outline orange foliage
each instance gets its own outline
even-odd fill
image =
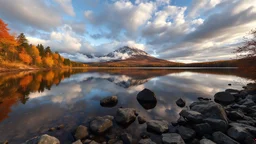
[[[28,55],[24,49],[23,47],[21,53],[19,53],[19,57],[24,63],[31,64],[32,60],[33,59],[29,56],[31,55]]]
[[[9,32],[8,25],[4,23],[4,22],[1,18],[0,21],[0,50],[4,48],[14,47],[18,45],[14,37],[15,36],[10,35]]]
[[[59,59],[59,54],[55,54],[57,53],[53,54],[53,58],[57,60]]]
[[[46,79],[48,83],[49,82],[53,81],[53,79],[55,75],[53,71],[50,71],[46,74],[45,79],[45,81]]]
[[[54,63],[54,62],[51,56],[48,56],[43,59],[45,65],[49,66],[47,67],[52,67]]]
[[[33,78],[31,75],[27,75],[29,76],[25,76],[20,82],[20,86],[24,89],[26,89],[27,86],[32,82]]]

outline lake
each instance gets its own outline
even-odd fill
[[[18,144],[24,142],[32,137],[46,133],[56,137],[63,143],[70,143],[74,141],[72,133],[78,125],[85,124],[90,119],[96,116],[115,115],[117,108],[124,107],[135,108],[139,114],[144,116],[148,119],[164,119],[170,122],[175,122],[179,117],[180,108],[174,103],[177,99],[182,98],[189,104],[198,99],[198,97],[213,98],[214,94],[229,88],[242,89],[242,86],[250,82],[249,77],[243,75],[236,69],[214,69],[210,70],[200,69],[138,69],[91,69],[83,70],[75,69],[71,70],[67,69],[65,70],[37,71],[29,71],[0,73],[0,142],[7,140],[12,144]],[[137,94],[145,88],[148,88],[156,94],[157,104],[151,108],[146,109],[136,99]],[[139,139],[140,132],[146,131],[146,124],[140,125],[136,121],[127,128],[122,128],[115,125],[112,131],[116,132],[125,131],[131,134],[135,139]],[[118,96],[118,104],[111,108],[102,107],[99,102],[102,98],[114,95]],[[64,129],[48,132],[49,128],[58,126],[64,124]],[[154,134],[150,134],[158,141],[159,137]],[[96,140],[101,141],[103,137],[95,137]],[[227,85],[232,83],[232,86]]]

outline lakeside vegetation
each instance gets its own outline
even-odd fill
[[[87,66],[86,64],[75,62],[63,57],[57,52],[53,52],[49,46],[45,46],[41,44],[35,45],[30,44],[26,37],[24,33],[19,34],[17,37],[9,33],[9,29],[7,24],[1,19],[0,20],[0,64],[1,66],[0,71],[6,69],[26,69],[47,68],[60,68],[79,67],[83,67]]]

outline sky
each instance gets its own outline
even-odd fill
[[[252,29],[256,28],[256,0],[53,0],[0,0],[0,18],[4,20],[9,26],[12,33],[18,34],[22,32],[26,35],[30,43],[37,45],[39,43],[50,46],[53,51],[57,51],[61,53],[66,53],[65,56],[83,57],[83,54],[91,54],[96,56],[105,55],[121,47],[126,46],[135,47],[143,50],[153,56],[167,60],[187,63],[192,62],[199,62],[221,60],[234,59],[235,55],[233,52],[236,47],[242,44],[244,38]]]

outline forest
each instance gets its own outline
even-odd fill
[[[82,63],[74,62],[61,56],[58,52],[53,52],[49,46],[45,46],[41,44],[35,45],[30,44],[26,37],[24,33],[19,34],[17,37],[9,32],[10,30],[5,22],[1,19],[0,20],[0,66],[1,64],[0,70],[1,72],[1,68],[4,69],[9,69],[14,68],[23,69],[44,68],[58,68],[79,67],[84,67],[88,65]]]

